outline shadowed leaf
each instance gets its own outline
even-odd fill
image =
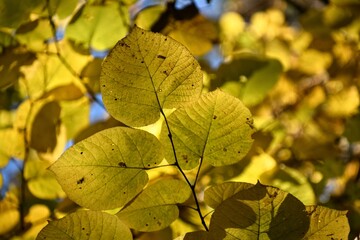
[[[218,206],[212,216],[210,224],[210,234],[213,239],[302,239],[304,236],[309,226],[309,220],[305,211],[305,207],[301,202],[291,195],[276,188],[262,185],[259,183],[253,187],[244,190],[227,199]]]
[[[163,154],[160,144],[154,136],[144,131],[121,127],[116,127],[101,131],[82,141],[69,148],[50,168],[56,175],[57,180],[61,185],[63,189],[71,199],[82,206],[95,210],[113,209],[124,205],[128,202],[141,191],[148,181],[148,176],[144,169],[157,165],[163,160]]]
[[[205,191],[204,200],[206,204],[213,208],[215,208],[221,203],[227,199],[231,197],[242,190],[250,188],[254,186],[253,184],[241,182],[224,182],[224,183],[213,186]]]
[[[105,106],[113,117],[129,126],[141,126],[148,125],[157,121],[160,116],[160,108],[175,108],[180,106],[181,104],[195,100],[199,97],[202,86],[202,74],[199,64],[184,46],[170,38],[156,33],[152,33],[135,27],[129,35],[117,43],[117,44],[104,61],[101,78],[101,89]]]

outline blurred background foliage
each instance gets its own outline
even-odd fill
[[[198,187],[200,194],[209,185],[229,180],[255,183],[258,179],[264,184],[276,186],[293,194],[307,205],[318,204],[341,210],[347,210],[351,229],[350,240],[360,234],[360,115],[359,111],[360,65],[360,0],[256,0],[252,1],[238,0],[179,0],[175,1],[153,0],[2,0],[0,4],[0,182],[1,191],[0,212],[0,239],[34,239],[39,231],[47,224],[47,220],[59,218],[77,209],[76,205],[68,199],[47,167],[56,160],[66,148],[100,130],[123,124],[109,117],[101,101],[99,90],[99,80],[102,60],[117,41],[125,36],[134,24],[142,28],[168,35],[185,45],[198,59],[204,73],[204,92],[219,88],[241,99],[252,112],[256,129],[254,146],[244,160],[234,165],[217,168],[203,166]],[[183,233],[197,229],[194,213],[185,208],[170,228],[155,233],[133,233],[138,239],[171,239]],[[152,179],[178,173],[159,170],[151,170]],[[152,132],[158,132],[158,124],[145,128]]]

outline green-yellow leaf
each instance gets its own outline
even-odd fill
[[[251,56],[242,56],[241,58],[233,60],[232,62],[221,65],[218,71],[217,78],[218,84],[222,85],[221,89],[234,95],[240,98],[246,106],[254,106],[262,101],[277,82],[283,70],[280,62],[276,59],[262,58]]]
[[[81,131],[89,125],[90,103],[89,99],[85,96],[77,100],[69,101],[64,101],[60,102],[61,110],[61,119],[62,123],[66,126],[66,135],[68,139],[73,139]],[[76,122],[76,124],[73,123]]]
[[[178,107],[182,104],[195,100],[199,97],[202,86],[202,74],[199,64],[184,46],[170,38],[157,33],[148,32],[137,27],[135,27],[128,36],[118,42],[104,61],[101,78],[101,89],[105,106],[113,117],[126,124],[132,126],[141,126],[148,125],[157,121],[160,117],[160,108],[174,108]]]
[[[6,166],[11,157],[16,157],[22,159],[23,159],[25,151],[25,145],[24,138],[23,134],[16,129],[12,128],[2,128],[4,129],[0,129],[0,168]]]
[[[33,62],[35,58],[35,54],[29,52],[23,47],[8,49],[7,51],[0,55],[0,79],[1,77],[0,85],[0,89],[5,89],[17,82],[22,74],[19,69],[24,65],[28,65]]]
[[[310,240],[335,239],[347,239],[350,231],[348,220],[346,216],[347,211],[340,211],[320,206],[306,206],[306,212],[310,218],[310,227],[305,236],[305,238]]]
[[[26,21],[29,17],[31,12],[36,8],[42,5],[45,2],[42,0],[4,0],[0,1],[0,27],[4,27],[15,28],[19,27],[20,24]]]
[[[5,197],[5,198],[0,201],[0,221],[1,225],[0,232],[0,236],[6,233],[14,228],[18,223],[20,219],[20,213],[18,209],[18,201],[17,197],[13,194],[9,192],[8,192]]]
[[[48,39],[52,38],[53,35],[50,23],[49,23],[48,19],[38,19],[24,24],[17,29],[15,37],[21,44],[26,45],[27,48],[35,52],[36,51],[44,51],[46,46],[46,44],[45,44]]]
[[[238,162],[246,155],[250,148],[253,141],[251,136],[254,131],[251,114],[249,110],[244,106],[240,100],[219,90],[202,95],[198,101],[189,104],[179,109],[170,115],[167,120],[170,128],[176,152],[178,162],[181,168],[186,169],[193,169],[198,165],[201,158],[206,162],[214,166],[219,166],[232,164]],[[169,140],[167,128],[164,123],[160,137],[165,149],[165,157],[169,163],[175,162],[171,144]]]
[[[59,220],[51,221],[39,234],[36,239],[39,240],[55,240],[59,239],[70,240],[76,239],[77,240],[100,239],[107,240],[107,239],[122,240],[133,240],[132,235],[129,228],[120,221],[116,216],[106,213],[98,211],[77,211],[79,212],[72,213]]]
[[[153,135],[141,130],[137,130],[123,127],[117,127],[101,131],[82,141],[69,148],[50,168],[56,175],[58,181],[70,199],[82,206],[95,210],[101,210],[118,208],[126,204],[139,193],[148,182],[148,176],[144,169],[157,165],[163,160],[163,155],[160,143]]]
[[[31,193],[38,198],[43,199],[54,199],[63,198],[66,196],[58,182],[56,180],[53,173],[47,170],[47,168],[50,164],[50,162],[41,160],[37,157],[35,152],[30,151],[29,156],[27,159],[24,170],[24,176],[27,181],[28,187]]]
[[[210,234],[208,232],[204,231],[194,231],[196,232],[191,232],[187,233],[184,237],[179,237],[174,240],[208,240],[212,239]]]
[[[128,18],[126,8],[120,7],[118,3],[113,2],[105,5],[92,5],[88,4],[76,14],[66,29],[65,36],[70,39],[74,40],[76,42],[81,44],[86,48],[91,48],[102,51],[112,48],[116,43],[117,41],[125,36],[127,32],[127,24]]]
[[[253,184],[241,182],[224,182],[224,183],[213,186],[205,191],[204,198],[205,203],[214,209],[224,201],[242,190],[250,188],[254,186]]]
[[[118,213],[118,217],[131,228],[141,231],[156,231],[164,228],[170,225],[174,220],[178,218],[179,212],[178,208],[175,204],[184,202],[189,198],[191,191],[189,187],[185,182],[174,179],[165,179],[155,183],[155,184],[149,186],[128,206]]]
[[[28,136],[27,136],[30,146],[40,152],[52,152],[55,148],[57,144],[57,138],[58,130],[60,122],[60,115],[61,109],[59,103],[55,101],[49,101],[45,100],[43,101],[38,101],[33,104],[30,112],[30,116],[28,120]]]
[[[227,199],[218,206],[212,216],[210,224],[210,234],[213,239],[227,239],[225,240],[236,239],[302,239],[304,236],[309,226],[309,220],[305,211],[305,207],[301,202],[291,195],[276,188],[262,185],[258,182],[254,187],[242,190],[231,197]]]

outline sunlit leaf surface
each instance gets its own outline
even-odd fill
[[[112,209],[122,206],[128,202],[141,191],[148,181],[148,176],[144,169],[157,165],[162,161],[163,157],[161,146],[157,139],[152,135],[144,131],[120,127],[116,127],[99,132],[73,146],[65,152],[56,163],[49,168],[55,173],[57,179],[68,196],[71,199],[82,206],[95,210]]]
[[[91,239],[100,239],[107,240],[105,239],[128,240],[133,240],[132,235],[128,227],[125,226],[116,216],[106,213],[98,211],[80,211],[70,214],[63,218],[59,220],[51,221],[39,234],[36,239],[38,240],[47,239],[47,240],[68,239],[86,240]]]
[[[191,193],[189,186],[183,181],[172,179],[165,179],[149,186],[128,206],[118,213],[119,218],[125,223],[132,228],[141,231],[154,231],[162,229],[168,226],[178,217],[179,211],[176,204],[185,202],[189,197]]]
[[[160,108],[174,108],[198,98],[202,87],[202,73],[198,63],[185,47],[180,44],[169,37],[143,30],[136,26],[127,37],[118,42],[109,54],[103,64],[101,80],[101,89],[105,106],[109,112],[113,117],[126,124],[132,126],[141,126],[148,125],[157,121],[160,116]]]
[[[96,5],[87,5],[77,13],[66,29],[66,36],[71,39],[87,48],[92,48],[100,51],[107,50],[113,47],[117,41],[126,35],[127,31],[127,18],[125,9],[115,2],[110,2],[107,4],[102,6]],[[123,13],[119,12],[123,10]]]
[[[173,113],[167,118],[174,143],[178,162],[183,169],[191,169],[197,166],[201,157],[205,163],[206,162],[214,166],[228,165],[236,162],[242,159],[251,147],[252,141],[251,135],[255,131],[252,120],[251,114],[247,108],[238,99],[219,90],[202,95],[198,101],[189,104]],[[174,163],[174,157],[171,144],[169,140],[167,127],[164,123],[161,134],[161,140],[166,150],[166,158],[168,162]]]
[[[327,239],[323,236],[334,239],[347,239],[350,231],[348,220],[346,216],[347,211],[339,211],[320,206],[306,206],[306,212],[310,218],[310,227],[305,237],[310,240],[321,239]]]

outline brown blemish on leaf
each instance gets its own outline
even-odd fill
[[[124,46],[128,48],[129,48],[131,47],[127,44],[123,42],[122,43],[121,41],[120,46]]]
[[[120,162],[117,164],[121,167],[126,167],[127,166],[126,163],[122,162]]]
[[[248,124],[251,129],[254,129],[253,123],[254,123],[253,119],[248,117],[246,119],[246,124]]]
[[[83,177],[77,181],[77,184],[82,184],[85,180],[85,178]]]
[[[215,114],[213,117],[214,120],[218,118],[217,117]]]
[[[227,148],[223,148],[223,151],[226,152],[227,152]]]
[[[188,163],[188,156],[186,155],[182,155],[183,160],[187,163]]]
[[[157,55],[157,58],[162,59],[166,59],[166,57],[162,55]]]

